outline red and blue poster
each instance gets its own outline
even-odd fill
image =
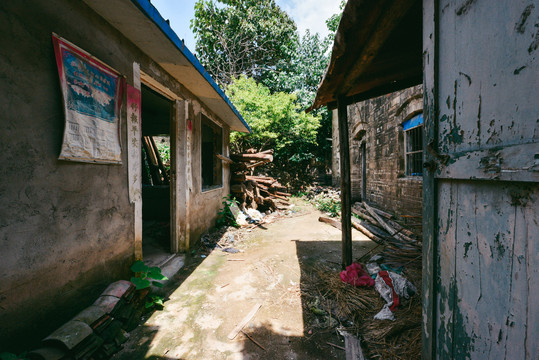
[[[118,72],[76,46],[53,33],[53,42],[64,102],[65,122],[65,127],[62,147],[59,159],[66,160],[97,163],[121,163],[120,128],[120,116],[121,102],[123,97],[124,79]]]

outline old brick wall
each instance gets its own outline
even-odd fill
[[[405,176],[404,135],[402,123],[413,116],[422,112],[422,86],[418,85],[404,90],[350,105],[348,109],[350,140],[351,181],[353,199],[359,200],[364,197],[367,202],[371,203],[384,210],[399,216],[406,215],[401,218],[412,224],[421,223],[422,203],[422,176]],[[362,156],[361,146],[365,147],[366,178],[363,180]]]

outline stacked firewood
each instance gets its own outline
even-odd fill
[[[231,167],[232,174],[231,179],[231,194],[239,203],[242,209],[252,208],[261,211],[274,211],[290,204],[287,197],[291,196],[287,191],[286,187],[279,183],[277,179],[267,176],[257,176],[253,175],[255,168],[273,161],[273,150],[268,150],[261,152],[257,152],[252,149],[245,153],[231,155],[232,162]]]

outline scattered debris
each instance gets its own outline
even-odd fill
[[[273,161],[273,150],[268,150],[261,152],[256,152],[252,149],[246,153],[230,155],[233,162],[231,165],[232,174],[231,179],[231,190],[232,196],[239,202],[241,210],[253,209],[262,212],[270,211],[272,212],[290,206],[288,199],[291,195],[287,191],[286,187],[282,185],[274,178],[267,176],[257,176],[253,175],[254,169],[259,166]]]
[[[109,285],[97,300],[91,305],[44,339],[41,347],[28,353],[31,358],[42,359],[107,359],[120,350],[129,337],[128,332],[132,330],[137,326],[144,311],[145,299],[150,289],[135,290],[135,286],[129,281],[121,280]]]
[[[334,316],[351,335],[361,338],[363,349],[359,348],[359,341],[354,344],[369,358],[397,358],[408,359],[421,357],[421,326],[422,322],[420,289],[416,289],[415,284],[420,284],[422,280],[422,249],[421,232],[400,222],[404,216],[398,218],[371,205],[356,201],[352,208],[352,225],[379,245],[358,259],[356,264],[342,272],[325,266],[312,272],[310,279],[313,283],[305,288],[309,293],[307,297],[320,298],[320,309]],[[324,197],[331,199],[336,193],[316,188],[306,195],[312,199]],[[339,218],[324,216],[318,219],[340,229],[342,224]],[[374,282],[376,288],[381,290],[382,296],[372,287],[355,287],[363,276],[364,281]],[[351,350],[346,359],[362,359],[358,353]],[[394,321],[381,321],[376,319],[390,319]],[[380,253],[373,256],[375,250]]]
[[[343,350],[345,350],[345,348],[341,346],[328,342],[325,343],[333,347]]]
[[[360,339],[345,331],[338,331],[344,338],[345,342],[346,360],[365,360],[361,346]]]
[[[366,286],[371,287],[375,285],[375,282],[372,277],[367,274],[367,273],[359,263],[353,263],[340,273],[340,277],[342,281],[351,285],[356,286]]]
[[[263,350],[266,351],[266,349],[255,340],[248,334],[245,331],[241,330],[242,333],[249,339],[259,347]]]
[[[415,286],[402,276],[396,273],[389,271],[380,271],[377,275],[375,282],[375,288],[386,302],[381,311],[373,317],[376,319],[381,320],[395,320],[393,313],[400,303],[400,298],[408,299],[417,292]]]
[[[261,303],[257,303],[252,309],[240,322],[228,335],[228,340],[233,340],[237,335],[245,326],[255,315],[258,311],[262,305]]]

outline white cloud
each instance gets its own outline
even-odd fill
[[[326,36],[328,32],[325,21],[332,15],[340,11],[340,0],[276,0],[277,4],[293,18],[297,25],[300,34],[305,34],[306,29],[310,29],[312,33],[318,32],[322,36]]]

